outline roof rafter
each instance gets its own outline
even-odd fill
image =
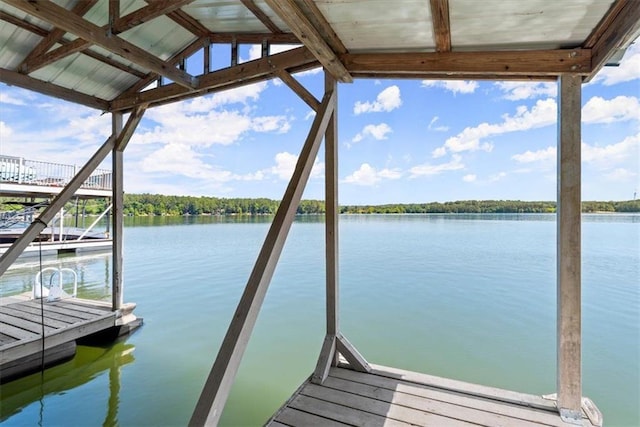
[[[42,37],[46,37],[50,32],[37,26],[31,23],[25,21],[5,12],[6,11],[0,10],[0,20],[5,21],[25,30]]]
[[[492,75],[496,76],[507,75],[513,76],[520,75],[532,76],[551,75],[557,75],[563,73],[573,73],[586,75],[591,72],[591,49],[566,49],[562,50],[465,52],[400,53],[366,54],[346,54],[342,56],[343,62],[351,73],[367,73],[371,75],[376,74],[383,78],[386,73],[396,74],[417,74],[424,76],[430,74],[449,75],[453,78],[461,78],[467,75]]]
[[[65,33],[65,31],[59,28],[55,28],[35,46],[18,67],[20,71],[27,73],[30,65],[37,62],[39,58],[43,55],[53,46],[61,40]],[[85,15],[97,2],[97,0],[92,0],[90,1],[80,2],[74,6],[71,12],[79,16]]]
[[[282,33],[282,31],[255,3],[253,0],[241,0],[244,6],[251,11],[256,18],[260,20],[263,25],[273,33]]]
[[[194,0],[169,1],[165,0],[139,9],[121,18],[113,14],[119,11],[119,3],[110,0],[109,5],[109,23],[101,28],[104,32],[113,35],[121,33],[145,22],[147,22],[175,9]],[[58,48],[40,55],[33,56],[29,59],[24,61],[20,68],[21,72],[29,73],[46,66],[74,53],[81,52],[86,52],[93,42],[82,38],[78,38]],[[113,60],[102,60],[113,66]],[[54,31],[65,33],[65,31],[58,28]]]
[[[148,53],[144,50],[118,37],[105,34],[103,29],[92,23],[51,2],[40,1],[34,2],[27,2],[20,0],[3,0],[4,2],[66,31],[91,42],[116,54],[132,62],[166,77],[187,88],[193,88],[197,86],[197,82],[195,78],[184,71],[178,69],[156,57]]]
[[[336,52],[329,46],[320,33],[318,29],[314,26],[297,5],[294,0],[265,0],[271,9],[286,23],[289,28],[308,49],[311,50],[318,60],[333,77],[342,82],[352,82],[353,80],[349,72],[341,61]]]
[[[17,86],[26,89],[35,91],[43,94],[79,104],[104,111],[108,110],[109,106],[108,102],[98,98],[94,97],[66,88],[50,83],[39,80],[17,72],[0,68],[0,82],[10,85]]]
[[[348,53],[346,48],[331,26],[313,0],[299,0],[298,4],[302,11],[312,24],[319,32],[322,37],[336,54]]]
[[[111,103],[111,111],[127,110],[137,105],[147,103],[151,105],[164,102],[171,99],[179,98],[184,99],[185,96],[197,96],[212,90],[223,90],[241,83],[252,82],[269,79],[279,70],[302,67],[311,68],[317,66],[318,62],[312,53],[306,47],[294,49],[213,72],[199,77],[199,83],[197,88],[191,92],[187,89],[176,84],[171,84],[142,92],[116,98]]]
[[[585,43],[590,48],[592,44],[592,57],[591,72],[586,80],[590,80],[603,67],[614,52],[631,41],[631,37],[640,29],[640,3],[636,0],[620,0],[614,4],[607,14],[588,38]]]
[[[433,30],[435,43],[437,52],[451,52],[451,33],[449,13],[449,0],[430,0]]]
[[[180,9],[167,13],[167,17],[168,17],[180,25],[188,31],[197,36],[202,37],[207,35],[210,31],[194,18]]]

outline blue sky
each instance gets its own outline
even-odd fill
[[[556,83],[389,80],[371,80],[339,85],[339,112],[340,204],[373,204],[488,199],[556,200]],[[125,153],[125,192],[200,196],[281,198],[313,118],[310,108],[285,85],[275,80],[148,110]],[[640,190],[640,49],[636,43],[629,48],[620,67],[607,67],[591,82],[583,86],[582,112],[583,200],[629,200]],[[107,138],[111,130],[111,115],[5,85],[0,85],[0,154],[68,164],[83,164]],[[304,198],[323,199],[324,157],[321,149]],[[317,70],[295,76],[319,98],[323,97],[323,75]],[[247,60],[257,55],[260,47],[246,48],[240,54]],[[109,158],[102,167],[110,169]]]

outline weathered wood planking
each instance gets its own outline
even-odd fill
[[[391,368],[372,365],[372,373],[364,373],[332,366],[327,378],[321,385],[306,381],[266,425],[270,426],[345,425],[390,425],[405,426],[409,425],[468,426],[474,425],[495,426],[522,426],[526,427],[545,426],[566,426],[559,415],[554,401],[531,395],[477,385]],[[580,425],[593,426],[588,418],[584,415]]]
[[[115,326],[116,313],[90,301],[74,299],[41,304],[41,301],[25,301],[11,304],[0,307],[0,367],[43,351],[42,335],[43,327],[41,323],[44,319],[44,346],[46,350],[108,328]]]

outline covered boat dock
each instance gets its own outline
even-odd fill
[[[112,134],[28,229],[0,259],[1,275],[110,154],[113,167],[113,312],[123,307],[122,230],[123,159],[132,135],[148,108],[275,78],[285,83],[316,113],[293,173],[217,355],[191,418],[191,426],[218,424],[316,157],[324,140],[326,207],[326,331],[314,373],[268,422],[272,425],[591,425],[603,425],[596,405],[582,395],[581,340],[581,86],[592,79],[604,65],[614,65],[640,32],[640,3],[636,0],[507,1],[445,0],[350,0],[199,0],[151,1],[133,0],[0,1],[0,81],[94,108],[112,115]],[[372,365],[341,332],[339,303],[338,148],[337,98],[340,86],[361,78],[461,79],[551,81],[558,82],[557,237],[557,389],[548,396],[532,396]],[[296,73],[323,66],[326,82],[323,94],[315,94],[294,78]],[[237,48],[242,44],[261,45],[261,58],[240,62]],[[212,44],[229,47],[228,66],[213,68]],[[288,50],[274,54],[273,45],[297,45]],[[188,60],[202,65],[201,70],[189,66]]]

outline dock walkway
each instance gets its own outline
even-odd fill
[[[446,426],[522,426],[526,427],[555,426],[569,426],[559,416],[556,401],[538,396],[520,393],[386,367],[372,365],[372,373],[364,373],[338,367],[332,367],[326,380],[320,385],[307,380],[265,425],[273,427],[294,426]],[[589,399],[584,399],[582,426],[602,426],[602,416]]]
[[[41,304],[40,300],[16,300],[0,306],[0,381],[5,381],[25,370],[25,366],[38,365],[44,347],[46,361],[75,354],[75,340],[116,326],[118,312],[112,311],[109,305],[98,301],[71,298]],[[44,329],[44,345],[42,336]]]

